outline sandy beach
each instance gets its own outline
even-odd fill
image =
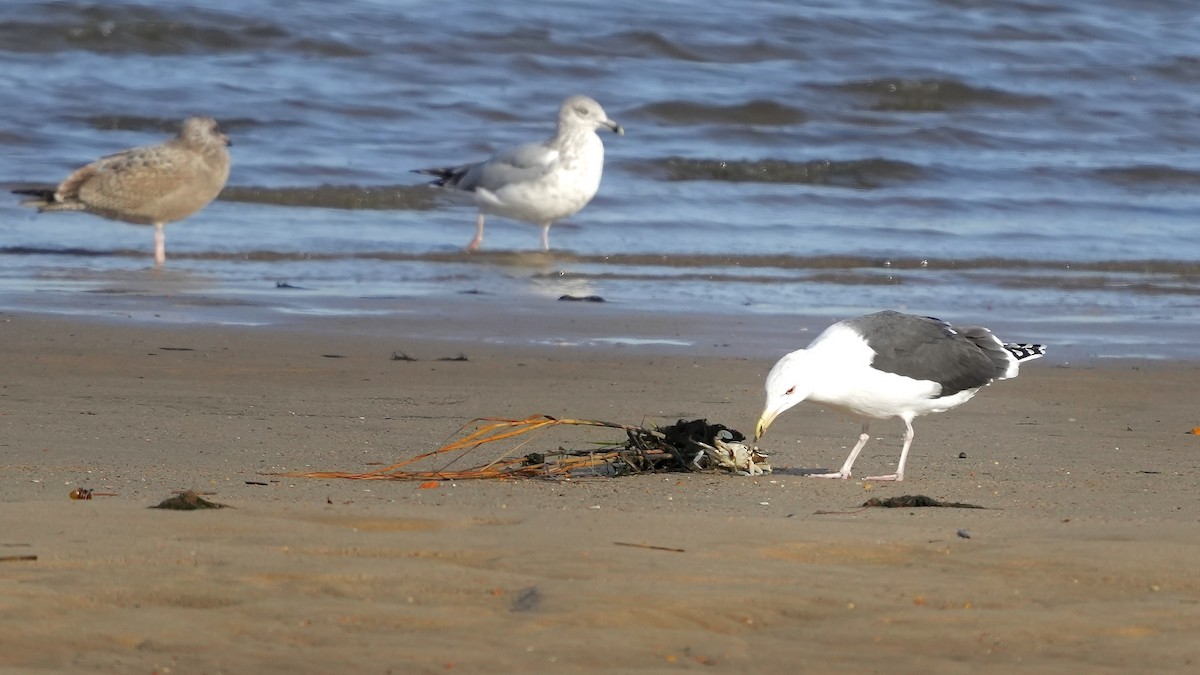
[[[362,471],[435,449],[472,418],[545,414],[640,424],[701,417],[750,432],[762,402],[762,379],[774,356],[706,350],[561,345],[525,346],[414,336],[450,333],[413,320],[312,320],[287,327],[177,326],[8,313],[0,316],[6,359],[0,389],[0,557],[0,670],[6,673],[541,672],[839,672],[1060,673],[1193,672],[1200,660],[1200,525],[1200,444],[1196,362],[1043,360],[949,413],[920,418],[907,479],[899,485],[813,479],[798,470],[839,465],[858,431],[857,422],[810,403],[781,417],[763,443],[777,472],[764,476],[673,474],[565,481],[456,482],[423,489],[417,483],[289,478],[278,473],[325,470]],[[855,470],[863,476],[890,470],[898,457],[902,424],[881,422]],[[861,509],[866,498],[917,494],[986,508]],[[186,488],[232,508],[181,513],[147,508]],[[576,429],[535,437],[525,451],[613,438],[613,432]],[[86,501],[67,498],[76,487],[112,494]],[[478,335],[503,334],[509,327],[474,325]],[[645,326],[641,331],[669,336],[678,326]]]

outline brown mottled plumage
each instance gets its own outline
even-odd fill
[[[160,267],[165,261],[164,224],[184,219],[205,207],[219,194],[228,179],[230,168],[229,140],[211,117],[192,117],[185,120],[178,136],[161,144],[134,148],[103,157],[75,171],[54,190],[18,190],[14,192],[34,197],[21,204],[37,207],[40,212],[67,211],[84,211],[106,218],[134,224],[155,226],[155,264]]]

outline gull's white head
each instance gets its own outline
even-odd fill
[[[802,349],[790,353],[781,358],[773,367],[767,376],[765,384],[766,401],[755,428],[755,441],[761,438],[772,423],[779,415],[797,404],[806,400],[812,391],[809,377],[811,354],[806,350]]]
[[[616,122],[608,118],[607,114],[597,101],[587,96],[577,95],[565,100],[560,109],[559,124],[569,126],[580,126],[589,127],[593,129],[606,128],[620,135],[624,133],[623,128]]]

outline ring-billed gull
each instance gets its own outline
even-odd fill
[[[865,418],[859,440],[838,472],[812,475],[823,477],[848,479],[855,460],[868,440],[869,420],[899,417],[906,425],[904,444],[895,474],[865,479],[901,481],[913,436],[912,420],[919,415],[949,410],[970,400],[980,388],[998,380],[1017,377],[1020,361],[1042,357],[1046,351],[1043,345],[1002,343],[986,327],[954,327],[937,319],[885,311],[835,323],[819,335],[807,348],[789,353],[777,362],[766,378],[766,403],[756,426],[756,440],[761,437],[777,416],[804,400],[822,403]]]
[[[228,179],[231,160],[227,147],[230,143],[214,119],[207,117],[192,117],[185,120],[178,135],[162,144],[132,148],[99,159],[73,172],[55,189],[17,190],[13,192],[34,197],[21,204],[38,207],[39,212],[83,211],[103,217],[128,223],[155,226],[155,265],[161,267],[165,261],[165,224],[186,218],[208,205],[219,193]]]
[[[609,118],[598,102],[586,96],[571,96],[561,104],[555,135],[547,141],[516,146],[500,152],[485,161],[452,167],[424,169],[415,171],[439,177],[432,185],[470,192],[479,208],[476,233],[466,249],[477,250],[483,242],[485,214],[493,214],[541,226],[541,249],[549,251],[548,230],[555,221],[575,214],[590,202],[599,188],[604,162],[604,146],[596,131],[604,127],[620,135],[625,132],[619,124]]]

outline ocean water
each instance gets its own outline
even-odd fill
[[[122,310],[163,297],[190,298],[195,320],[210,320],[224,303],[267,324],[289,314],[387,313],[407,299],[478,294],[480,303],[553,301],[560,294],[597,295],[630,311],[711,313],[719,317],[843,317],[884,308],[906,309],[952,320],[1017,327],[1015,338],[1067,345],[1098,356],[1200,356],[1194,337],[1200,322],[1200,14],[1189,0],[1026,0],[885,0],[873,3],[770,1],[728,2],[488,2],[167,0],[100,2],[7,0],[0,9],[0,188],[53,183],[96,156],[165,139],[188,114],[214,115],[233,140],[234,167],[227,191],[205,211],[167,228],[168,270],[151,272],[151,231],[82,214],[36,214],[0,197],[0,308],[90,312],[111,302]],[[491,217],[483,252],[464,254],[476,217],[470,201],[426,187],[412,169],[477,160],[504,146],[549,136],[560,100],[575,92],[594,96],[627,129],[624,137],[603,134],[608,158],[600,194],[583,212],[551,228],[551,254],[539,252],[537,227]]]

